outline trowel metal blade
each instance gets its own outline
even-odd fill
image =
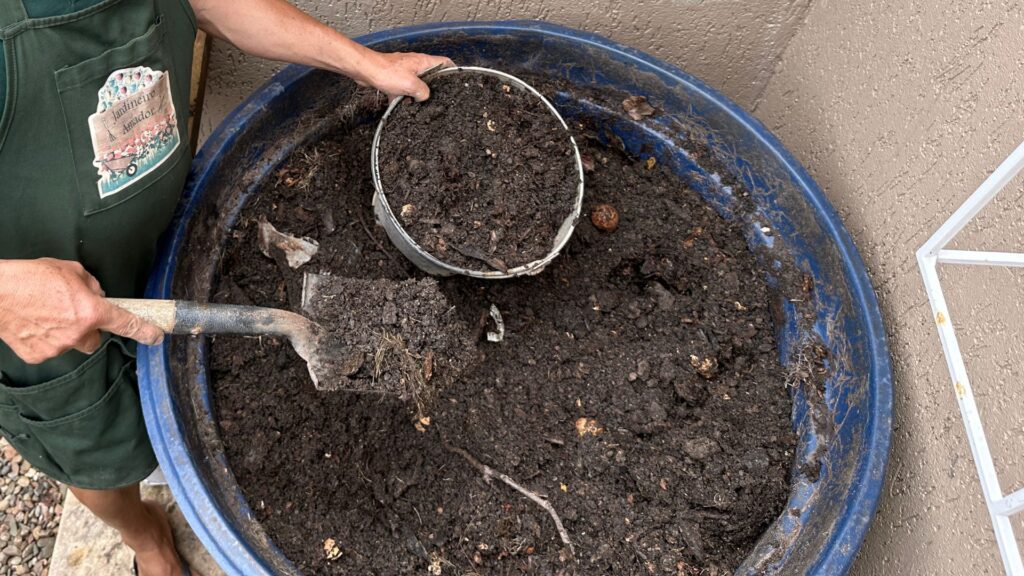
[[[303,277],[303,286],[301,300],[301,308],[303,313],[308,317],[311,311],[311,303],[317,299],[321,293],[321,289],[325,282],[330,282],[331,277],[326,275],[306,272]]]
[[[303,277],[303,287],[301,301],[301,310],[303,315],[314,323],[317,340],[314,353],[307,360],[308,369],[317,389],[325,391],[346,390],[356,390],[350,377],[363,365],[364,355],[360,352],[353,351],[328,334],[334,326],[325,326],[321,323],[322,319],[315,313],[314,304],[322,298],[324,294],[332,292],[330,288],[332,283],[338,284],[344,281],[328,275],[306,272]]]

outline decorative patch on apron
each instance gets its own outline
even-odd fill
[[[101,198],[116,194],[166,161],[180,144],[176,115],[169,80],[169,72],[153,70],[147,67],[141,66],[111,72],[103,87],[99,90],[97,112],[88,118],[94,153],[94,165],[98,170],[99,180],[97,184]]]

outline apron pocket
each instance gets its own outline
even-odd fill
[[[25,460],[44,473],[60,481],[66,481],[66,477],[60,467],[52,458],[44,446],[32,435],[30,430],[20,418],[17,406],[6,404],[0,404],[0,432]]]
[[[27,429],[29,435],[44,448],[50,460],[57,463],[69,483],[83,487],[111,487],[112,479],[124,477],[127,469],[146,468],[137,474],[144,476],[155,465],[142,416],[139,397],[133,376],[134,363],[128,363],[104,395],[97,401],[83,410],[55,420],[37,420],[20,415],[20,420]]]
[[[99,349],[73,370],[54,379],[38,384],[20,386],[5,379],[0,379],[0,397],[6,398],[26,417],[39,420],[54,420],[80,411],[92,405],[105,394],[124,366],[131,363],[132,356],[126,352],[118,340],[104,334],[105,341]]]
[[[182,102],[180,95],[187,94],[188,78],[172,77],[172,51],[166,46],[166,27],[162,17],[155,17],[155,21],[144,34],[98,56],[55,72],[55,79],[74,159],[76,180],[83,216],[104,211],[139,195],[189,155],[189,146],[183,140],[184,128],[178,122],[187,120],[187,102]]]
[[[106,340],[99,350],[70,372],[47,382],[19,387],[0,374],[0,429],[22,456],[41,471],[61,482],[83,487],[107,488],[125,483],[125,473],[139,474],[137,470],[151,465],[152,453],[149,448],[134,378],[134,356],[120,339],[105,335]]]

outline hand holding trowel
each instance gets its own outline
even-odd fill
[[[207,304],[176,300],[108,299],[111,303],[140,317],[170,334],[228,334],[271,335],[287,338],[297,354],[306,361],[311,379],[318,389],[372,391],[396,394],[404,398],[419,398],[441,363],[453,373],[466,364],[473,350],[466,327],[454,317],[452,310],[432,279],[395,282],[350,279],[306,273],[303,282],[302,315],[281,309],[223,304]]]

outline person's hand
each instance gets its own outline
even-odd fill
[[[140,318],[107,302],[98,281],[77,262],[44,258],[33,260],[0,260],[0,337],[25,363],[38,364],[72,349],[88,354],[95,352],[101,344],[100,329],[147,344],[157,344],[163,339],[163,331]]]
[[[374,87],[387,95],[390,101],[397,97],[410,96],[417,101],[423,101],[429,98],[430,92],[428,85],[419,78],[420,74],[438,66],[454,66],[449,58],[417,53],[383,53],[370,50],[368,54],[367,61],[360,71],[359,77],[354,79],[361,85]]]

